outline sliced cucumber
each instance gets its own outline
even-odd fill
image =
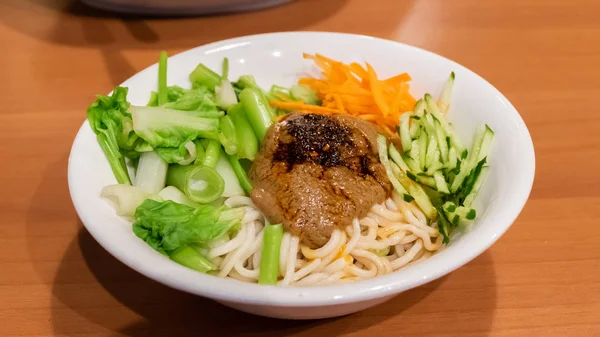
[[[410,179],[406,175],[402,175],[398,177],[400,182],[414,199],[417,204],[423,212],[428,219],[433,220],[436,218],[437,212],[431,201],[421,186]]]
[[[412,149],[408,152],[408,156],[414,160],[416,162],[418,169],[419,173],[421,171],[420,164],[420,156],[421,156],[419,143],[419,139],[413,140],[411,148]],[[422,154],[425,155],[425,153]]]
[[[411,171],[416,174],[421,172],[418,162],[414,159],[406,154],[402,156],[402,158]]]
[[[433,115],[439,122],[444,131],[450,138],[452,146],[456,147],[458,153],[462,153],[465,148],[455,131],[451,124],[446,121],[443,117],[442,114],[437,105],[433,100],[433,97],[429,94],[425,94],[425,100],[427,111]]]
[[[456,168],[458,160],[457,155],[456,149],[453,147],[449,149],[448,158],[448,160],[444,166],[450,170],[452,170]]]
[[[400,126],[398,131],[401,140],[402,148],[404,152],[410,151],[412,145],[412,141],[410,132],[410,128],[409,124],[410,120],[410,116],[412,116],[412,112],[408,112],[401,115],[399,122]]]
[[[491,145],[494,137],[494,133],[492,129],[486,124],[485,126],[483,139],[480,147],[479,154],[477,160],[478,162],[482,160],[484,158],[488,156],[491,149]]]
[[[435,135],[436,134],[428,133],[427,152],[425,158],[425,167],[429,167],[432,166],[433,162],[439,158],[439,151],[437,148],[437,141]]]
[[[445,84],[438,100],[437,104],[439,107],[441,113],[444,114],[448,111],[450,104],[452,93],[453,85],[454,87],[455,76],[454,72],[451,72]]]
[[[419,138],[418,137],[419,157],[419,163],[421,170],[425,170],[426,164],[427,144],[428,136],[427,132],[423,129],[421,129],[421,134]]]
[[[377,135],[377,143],[380,161],[384,167],[387,175],[390,181],[398,193],[402,194],[408,194],[407,190],[403,186],[398,180],[392,169],[388,156],[388,150],[386,137],[382,135]]]
[[[435,181],[437,190],[442,193],[449,194],[450,192],[445,179],[444,175],[439,171],[435,171],[433,174],[433,177]]]
[[[436,118],[435,123],[435,130],[436,138],[438,143],[438,147],[440,150],[441,159],[444,164],[449,160],[449,150],[448,141],[446,141],[450,138],[446,135],[441,126],[441,123]]]
[[[405,172],[409,170],[409,168],[402,158],[402,157],[398,151],[393,144],[390,144],[389,149],[389,156],[391,157],[392,161],[396,163],[400,168],[401,170]]]
[[[483,167],[479,175],[476,179],[474,184],[470,192],[465,199],[463,203],[466,207],[470,207],[471,206],[481,187],[487,176],[489,169],[489,167]]]

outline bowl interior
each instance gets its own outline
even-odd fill
[[[456,77],[455,87],[448,117],[465,143],[470,145],[472,133],[478,125],[488,123],[496,135],[489,160],[491,171],[476,203],[478,214],[477,220],[467,233],[457,236],[446,249],[426,261],[388,275],[350,285],[306,288],[284,288],[257,286],[229,279],[225,280],[195,272],[170,261],[154,251],[132,233],[130,223],[114,214],[113,209],[98,195],[104,186],[117,183],[88,123],[83,124],[75,140],[69,160],[69,184],[74,204],[85,226],[100,244],[117,258],[138,271],[158,281],[182,290],[216,299],[238,302],[283,305],[313,305],[352,302],[403,291],[442,276],[471,260],[492,244],[510,226],[521,210],[529,194],[533,180],[535,162],[532,142],[526,127],[516,110],[500,92],[473,72],[447,59],[420,49],[389,41],[355,35],[324,33],[276,33],[233,39],[193,49],[171,57],[168,66],[168,84],[189,87],[188,75],[200,62],[216,70],[220,69],[224,56],[230,60],[230,78],[235,79],[242,74],[252,74],[261,86],[268,89],[272,84],[293,85],[302,74],[319,75],[311,61],[303,60],[302,53],[318,53],[343,61],[370,62],[382,78],[408,71],[412,78],[411,91],[416,98],[428,92],[437,97],[449,73],[454,70]],[[129,87],[129,101],[135,105],[145,105],[157,82],[157,65],[155,64],[124,82],[123,86]]]

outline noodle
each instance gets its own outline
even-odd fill
[[[399,195],[395,194],[383,203],[373,206],[367,216],[361,219],[354,219],[352,223],[343,230],[335,229],[328,242],[318,249],[313,249],[301,243],[299,238],[287,232],[283,235],[280,251],[278,286],[304,286],[334,284],[353,282],[387,274],[426,259],[442,248],[442,238],[434,224],[429,225],[424,215],[415,204],[406,202]],[[267,220],[248,197],[237,196],[226,199],[225,204],[230,207],[244,207],[246,212],[239,230],[236,234],[230,237],[226,235],[212,242],[208,251],[209,258],[219,266],[218,277],[229,277],[245,282],[257,282],[260,269],[260,259],[262,247],[262,231]]]

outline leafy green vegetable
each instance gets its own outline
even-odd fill
[[[131,130],[131,115],[127,112],[129,105],[126,99],[128,89],[120,86],[115,88],[111,96],[98,95],[96,101],[90,105],[87,111],[87,118],[92,129],[97,136],[98,142],[107,158],[118,183],[131,185],[131,181],[128,174],[123,155],[121,152],[120,145],[129,147],[133,147],[137,141],[137,137]]]
[[[193,111],[184,111],[160,108],[161,107],[143,107],[140,106],[131,108],[133,119],[134,130],[138,135],[149,143],[153,148],[160,147],[178,147],[182,144],[200,137],[218,139],[219,129],[219,120],[216,118],[202,117]]]
[[[178,99],[188,90],[176,85],[172,85],[174,86],[168,86],[167,89],[167,102],[174,102],[178,100]],[[147,106],[158,106],[158,93],[153,91],[152,93],[151,91],[151,96]]]
[[[171,164],[188,165],[192,163],[197,158],[196,145],[191,141],[187,141],[189,142],[184,143],[178,147],[159,147],[155,149],[156,153],[165,161]]]
[[[215,116],[223,115],[218,109],[215,95],[206,88],[202,87],[194,89],[184,90],[181,95],[175,100],[164,105],[164,108],[179,110],[192,111],[213,112]]]
[[[222,78],[216,73],[204,65],[200,63],[191,74],[190,72],[189,78],[192,83],[192,88],[204,87],[208,88],[210,91],[214,92],[216,86],[220,85]]]
[[[147,198],[137,209],[134,218],[133,230],[135,234],[156,250],[165,254],[186,245],[194,243],[205,243],[222,235],[240,223],[245,211],[240,208],[229,209],[224,207],[217,207],[209,205],[205,205],[195,208],[171,201],[158,202]]]

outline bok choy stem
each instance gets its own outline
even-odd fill
[[[243,158],[251,160],[254,160],[258,150],[258,140],[247,117],[243,107],[241,103],[234,105],[228,109],[228,115],[232,120],[235,127],[238,145],[237,154],[239,158]]]
[[[245,111],[248,119],[253,128],[258,139],[262,143],[268,129],[274,120],[275,117],[267,100],[264,95],[259,89],[253,88],[246,88],[240,94],[240,100]]]
[[[140,155],[134,186],[139,188],[144,191],[151,194],[157,193],[165,187],[165,181],[167,173],[168,165],[154,150],[149,152],[145,152]]]
[[[279,266],[280,253],[280,249],[283,233],[283,228],[281,224],[274,225],[266,225],[263,231],[263,246],[261,256],[259,276],[258,283],[261,284],[273,285],[277,282]]]
[[[167,103],[168,99],[167,82],[167,64],[168,56],[166,51],[161,51],[159,56],[158,71],[158,105],[161,106]]]
[[[202,165],[189,165],[185,166],[175,165],[171,165],[168,170],[167,179],[168,185],[173,186],[184,192],[192,201],[203,203],[208,203],[213,201],[220,197],[224,190],[224,179],[216,172],[214,168]]]

